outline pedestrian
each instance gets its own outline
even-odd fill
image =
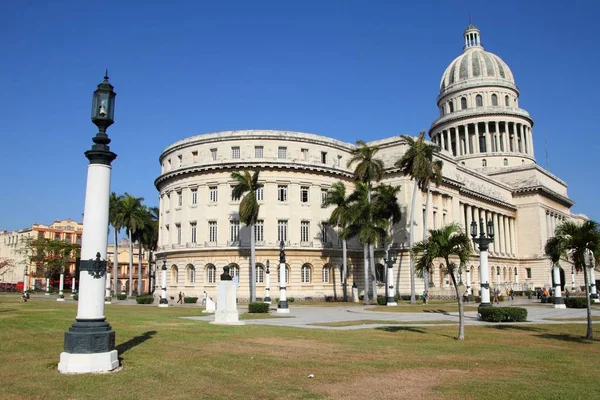
[[[514,290],[511,288],[509,293],[511,300],[514,300]]]
[[[565,289],[565,297],[568,298],[569,298],[570,294],[569,290],[567,289]]]
[[[499,289],[494,289],[493,292],[493,302],[499,304]]]
[[[422,296],[423,298],[423,304],[426,305],[427,303],[428,294],[427,291],[424,291]]]
[[[177,303],[179,304],[183,304],[183,297],[182,292],[179,292],[178,299]]]

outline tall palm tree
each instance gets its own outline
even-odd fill
[[[251,303],[256,301],[255,261],[255,225],[258,219],[260,205],[259,207],[256,195],[256,190],[263,186],[258,182],[259,176],[259,172],[257,169],[251,176],[249,171],[237,172],[232,172],[231,177],[237,182],[232,191],[233,198],[240,198],[244,196],[240,202],[239,211],[240,221],[250,228],[250,245],[251,249],[250,256],[249,277],[250,299]]]
[[[450,275],[455,289],[459,312],[459,325],[458,340],[464,340],[464,314],[462,298],[459,292],[459,288],[456,280],[456,276],[468,261],[472,253],[471,240],[468,235],[463,232],[458,224],[452,223],[440,229],[429,230],[430,235],[428,239],[417,243],[411,249],[412,257],[416,262],[416,269],[420,276],[427,274],[436,258],[443,258],[445,265],[444,272]],[[458,264],[454,261],[449,260],[452,258],[458,258]]]
[[[147,271],[148,279],[148,294],[154,293],[153,292],[152,284],[150,274],[150,265],[152,261],[153,255],[158,246],[159,220],[159,207],[148,207],[147,210],[148,214],[147,216],[146,225],[143,230],[142,241],[144,249],[148,251],[149,254],[148,259],[148,267]]]
[[[387,220],[377,217],[375,204],[368,201],[368,187],[365,183],[359,182],[355,182],[355,190],[350,196],[350,207],[349,212],[351,217],[351,221],[346,230],[346,237],[358,237],[359,241],[364,247],[364,276],[365,288],[364,297],[365,305],[369,305],[369,271],[367,267],[369,263],[369,249],[383,237],[385,236],[387,228]],[[377,291],[375,270],[372,267],[371,271],[372,295],[375,302],[377,301]]]
[[[380,148],[377,146],[368,146],[363,140],[357,140],[357,147],[351,150],[351,158],[346,165],[350,167],[355,163],[354,177],[355,181],[366,183],[367,204],[371,205],[371,191],[373,182],[378,182],[382,179],[384,172],[384,164],[380,159],[375,157]],[[375,276],[374,249],[373,241],[369,246],[370,263],[365,264],[365,268],[370,264],[371,273],[374,278]],[[376,282],[373,278],[373,294],[376,300]]]
[[[114,236],[114,251],[113,274],[113,287],[114,293],[116,296],[118,288],[117,285],[118,281],[117,277],[118,273],[118,232],[123,228],[122,211],[121,213],[122,206],[121,202],[122,200],[122,196],[118,195],[114,192],[111,192],[109,199],[109,223],[113,226]]]
[[[555,231],[555,237],[548,240],[545,247],[546,252],[554,253],[559,253],[565,258],[569,257],[572,261],[574,266],[577,271],[583,271],[585,286],[585,290],[587,301],[587,328],[586,339],[593,339],[591,308],[589,288],[589,280],[586,268],[595,268],[592,262],[586,263],[586,256],[588,260],[590,251],[597,263],[600,257],[600,227],[597,222],[589,220],[580,224],[570,221],[568,221],[558,226]]]
[[[142,226],[133,233],[133,241],[138,243],[138,270],[137,291],[138,295],[141,295],[143,291],[143,283],[142,266],[143,262],[144,248],[147,248],[145,241],[148,235],[152,233],[153,226],[153,222],[152,220],[153,216],[149,208],[142,204],[141,212]],[[148,262],[151,260],[149,258]]]
[[[346,194],[346,186],[341,182],[335,182],[327,193],[325,200],[322,205],[322,208],[326,208],[330,206],[335,206],[331,213],[329,220],[329,224],[338,227],[338,234],[342,241],[342,276],[343,298],[344,303],[348,301],[347,294],[347,242],[346,231],[351,219],[350,208],[350,198]]]
[[[440,147],[434,144],[427,143],[424,138],[425,132],[422,130],[416,140],[409,136],[403,135],[402,138],[408,143],[408,149],[401,158],[394,164],[402,170],[404,174],[410,176],[414,183],[411,205],[409,227],[409,245],[411,250],[415,240],[414,235],[416,196],[418,188],[428,192],[430,181],[434,180],[437,185],[441,184],[443,162],[440,160],[433,160],[435,154],[440,153]],[[412,305],[416,302],[415,293],[414,264],[414,260],[411,256],[410,265],[411,301]],[[427,195],[427,201],[425,213],[423,232],[427,232],[427,225],[428,203],[429,195]]]
[[[122,196],[121,205],[122,223],[126,230],[129,242],[129,285],[128,296],[132,296],[133,274],[133,245],[134,235],[139,230],[143,229],[145,222],[145,216],[142,204],[143,198],[137,198],[127,192]]]

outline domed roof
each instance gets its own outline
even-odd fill
[[[472,83],[508,85],[510,87],[516,88],[513,74],[507,64],[499,57],[492,53],[485,51],[481,45],[479,38],[479,31],[474,25],[470,24],[465,31],[465,45],[464,52],[454,60],[450,64],[443,74],[440,85],[440,92],[444,92],[460,84],[460,88]]]

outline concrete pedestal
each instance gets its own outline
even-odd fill
[[[204,292],[205,304],[205,308],[204,312],[207,313],[215,313],[216,311],[216,303],[208,296],[206,292]]]
[[[102,353],[79,354],[75,354],[64,352],[60,353],[60,360],[58,366],[58,370],[62,373],[68,373],[72,374],[81,373],[102,373],[116,369],[119,366],[118,353],[116,349],[111,351]]]
[[[214,324],[227,325],[244,325],[244,322],[239,321],[239,314],[237,309],[236,294],[237,285],[232,281],[221,281],[218,285],[216,310],[215,313],[215,321],[210,322]]]
[[[352,290],[352,301],[355,303],[359,303],[359,292],[357,287],[353,287]]]

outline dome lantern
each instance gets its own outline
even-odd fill
[[[482,48],[480,38],[480,32],[478,28],[474,25],[470,23],[465,30],[464,33],[465,44],[464,49],[465,50],[472,48]]]

